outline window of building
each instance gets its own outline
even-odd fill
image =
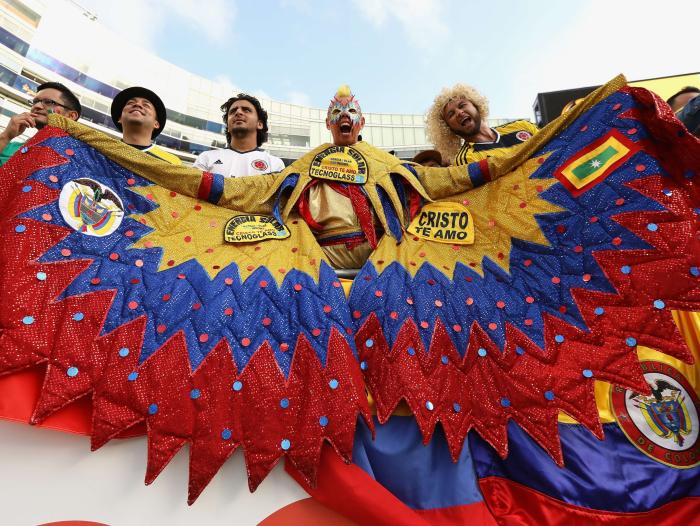
[[[36,28],[41,20],[41,16],[22,2],[15,0],[0,0],[0,6],[5,12],[9,11],[12,12],[21,19]]]
[[[393,144],[393,138],[392,131],[394,131],[390,128],[382,128],[381,146],[389,146]]]
[[[25,42],[6,30],[0,26],[0,44],[5,46],[19,54],[23,56],[26,56],[29,49],[29,45]]]

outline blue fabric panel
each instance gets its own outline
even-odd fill
[[[604,424],[605,439],[600,441],[581,425],[559,424],[566,467],[560,469],[544,451],[512,421],[509,426],[509,456],[502,461],[492,448],[474,433],[470,433],[469,443],[479,478],[494,476],[510,479],[557,499],[582,507],[618,512],[637,512],[649,510],[687,496],[700,496],[700,467],[685,469],[677,469],[653,460],[630,443],[616,423]]]
[[[464,447],[458,463],[452,462],[442,429],[439,425],[431,442],[424,447],[417,425],[412,417],[394,416],[385,424],[381,426],[375,418],[376,440],[374,441],[364,421],[359,421],[353,451],[353,462],[360,467],[412,509],[432,509],[471,504],[482,501],[468,447]]]

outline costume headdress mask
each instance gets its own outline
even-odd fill
[[[337,123],[344,114],[348,116],[354,125],[359,124],[362,117],[362,112],[359,102],[352,93],[348,85],[341,85],[338,89],[334,97],[330,102],[327,115],[328,119],[331,124]]]

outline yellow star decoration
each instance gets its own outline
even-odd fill
[[[508,273],[512,238],[549,246],[548,242],[537,223],[535,215],[558,212],[563,209],[539,197],[540,193],[558,182],[554,179],[528,179],[531,175],[550,154],[542,156],[528,160],[509,173],[493,181],[455,197],[443,200],[464,204],[472,214],[475,230],[475,242],[470,245],[446,245],[425,240],[408,234],[397,248],[395,240],[385,236],[371,258],[379,273],[395,260],[401,263],[413,278],[424,262],[428,262],[451,278],[459,261],[483,276],[482,261],[486,256]]]
[[[163,248],[163,254],[158,271],[166,270],[192,259],[197,260],[212,279],[235,260],[239,270],[240,278],[244,281],[260,266],[265,266],[280,285],[291,268],[304,271],[318,282],[320,264],[324,257],[311,232],[303,221],[291,215],[286,224],[292,234],[289,238],[255,243],[228,243],[224,241],[224,227],[228,220],[241,213],[171,191],[159,186],[135,187],[130,189],[159,205],[154,210],[145,214],[131,214],[132,218],[155,229],[132,244],[131,248]]]

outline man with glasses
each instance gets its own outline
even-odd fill
[[[47,123],[49,113],[59,114],[76,121],[80,118],[82,109],[78,98],[63,84],[56,82],[47,82],[38,86],[35,96],[31,103],[30,111],[15,115],[11,118],[6,128],[0,134],[0,166],[6,162],[23,144],[23,142],[10,142],[19,136],[28,128],[42,129]]]

